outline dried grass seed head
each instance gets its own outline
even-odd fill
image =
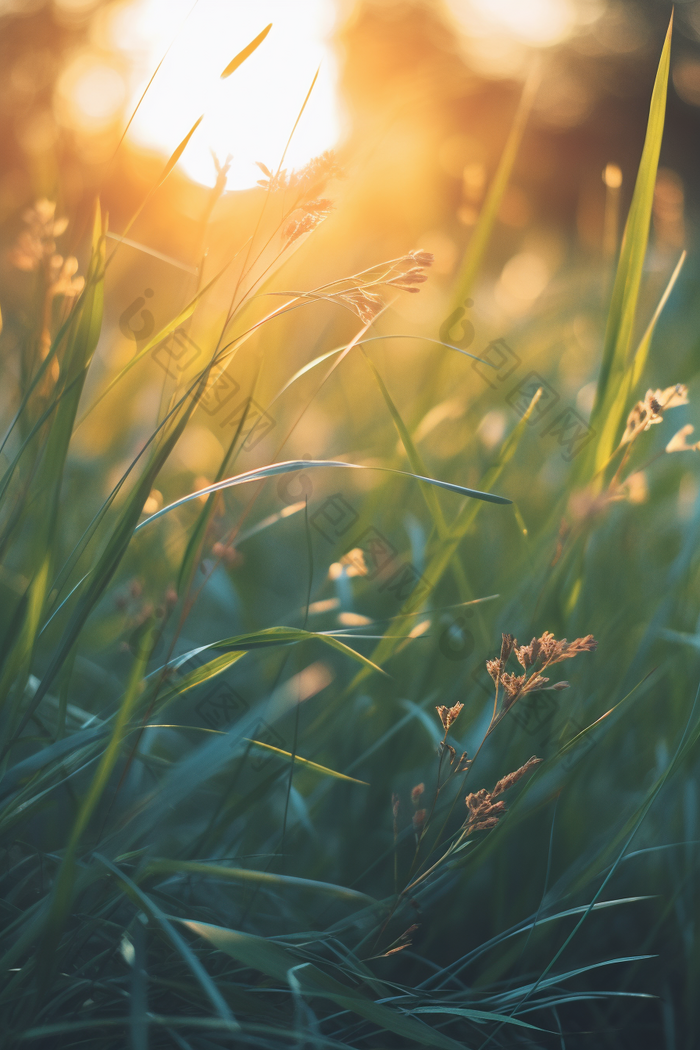
[[[700,442],[690,444],[687,439],[689,435],[693,433],[695,427],[691,424],[687,424],[678,431],[671,439],[666,446],[665,451],[668,453],[683,451],[693,451],[700,450]]]
[[[494,798],[501,794],[513,786],[539,764],[543,760],[533,755],[525,764],[515,771],[500,779],[495,786],[491,794]]]
[[[487,671],[494,682],[498,682],[503,670],[503,661],[499,659],[490,659],[486,661],[486,667]]]
[[[458,701],[456,704],[449,708],[443,705],[437,706],[436,710],[445,731],[448,731],[459,715],[464,705]]]
[[[346,303],[360,318],[366,324],[370,323],[381,312],[385,305],[384,301],[377,295],[368,292],[361,288],[355,288],[341,294],[336,297],[339,301]]]
[[[70,256],[64,260],[61,255],[53,255],[50,260],[48,268],[48,276],[49,284],[48,293],[51,298],[61,295],[67,298],[75,298],[82,292],[85,284],[84,278],[76,275],[78,268],[78,261],[74,256]]]
[[[688,404],[688,390],[684,384],[676,384],[665,389],[647,390],[644,400],[637,403],[629,413],[621,442],[622,445],[629,442],[639,433],[647,431],[651,426],[661,422],[665,410]]]
[[[23,216],[25,227],[20,233],[14,246],[9,253],[9,258],[12,265],[21,270],[28,272],[36,271],[40,265],[50,259],[55,251],[55,238],[65,232],[68,224],[68,218],[55,219],[56,203],[42,197],[32,207],[26,210]]]
[[[569,642],[565,639],[557,640],[551,632],[546,631],[538,638],[533,638],[530,644],[516,649],[516,657],[526,671],[540,660],[543,668],[573,657],[581,653],[596,650],[597,644],[592,634]]]
[[[309,198],[315,195],[322,186],[333,178],[342,176],[342,169],[338,163],[334,151],[329,150],[310,160],[306,166],[298,171],[289,171],[282,169],[274,175],[267,166],[259,161],[255,162],[266,178],[258,180],[258,185],[273,192],[284,190],[296,190]]]
[[[433,253],[420,249],[409,252],[402,261],[407,264],[422,267],[429,267],[433,265],[434,259]]]
[[[500,659],[504,666],[513,651],[517,641],[513,635],[506,633],[502,635],[502,639],[500,655]]]

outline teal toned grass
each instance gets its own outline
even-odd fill
[[[84,291],[53,316],[49,340],[28,321],[18,353],[13,413],[5,422],[0,503],[2,664],[0,668],[1,1008],[4,1047],[436,1047],[696,1045],[698,959],[687,933],[697,922],[698,585],[699,512],[694,452],[662,452],[685,418],[682,406],[634,440],[621,484],[612,461],[627,413],[644,390],[686,382],[697,404],[697,345],[682,334],[697,321],[690,278],[676,271],[660,314],[642,274],[669,67],[670,34],[663,49],[640,170],[608,316],[600,306],[601,275],[594,268],[564,276],[557,292],[507,337],[546,381],[566,387],[565,369],[546,348],[571,316],[585,307],[605,347],[591,444],[571,463],[537,430],[538,392],[520,421],[478,377],[470,358],[417,332],[397,344],[389,310],[374,309],[372,295],[399,294],[407,262],[384,264],[346,278],[324,259],[325,286],[284,292],[300,278],[293,250],[313,257],[314,240],[291,249],[282,235],[298,194],[322,189],[292,179],[259,192],[256,236],[195,288],[156,336],[128,361],[110,356],[117,336],[102,317],[110,277],[104,216],[98,206],[83,257]],[[546,631],[571,639],[594,633],[599,647],[567,665],[570,689],[533,693],[494,721],[494,687],[483,667],[510,631],[524,642]],[[531,99],[526,94],[453,298],[477,277]],[[465,798],[524,766],[534,752],[543,761],[507,793],[508,810],[491,829],[465,834]],[[176,330],[186,330],[205,352],[178,381],[163,380],[152,354]],[[250,401],[225,434],[203,405],[223,364]],[[392,547],[392,563],[420,576],[421,586],[405,597],[370,560]],[[219,436],[205,472],[187,464],[188,434],[199,456],[206,428]],[[459,398],[460,414],[429,429],[417,405],[437,406]],[[248,412],[272,412],[273,430],[251,449]],[[504,413],[506,432],[490,445],[478,428],[486,413]],[[444,735],[435,708],[465,705]],[[633,498],[631,472],[648,476],[648,498]],[[419,385],[423,361],[450,363]],[[227,75],[264,40],[264,32],[227,67]],[[352,525],[331,531],[340,506]],[[137,401],[138,383],[160,397]]]

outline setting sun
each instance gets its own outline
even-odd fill
[[[164,60],[129,130],[133,143],[172,152],[201,113],[205,118],[180,161],[190,178],[212,185],[216,176],[211,151],[221,160],[232,155],[228,186],[235,190],[252,186],[260,176],[256,160],[276,168],[317,69],[320,73],[311,97],[288,150],[284,165],[295,169],[305,164],[311,157],[332,146],[340,133],[335,87],[335,62],[326,40],[332,28],[335,7],[326,0],[301,0],[293,5],[281,0],[261,0],[257,3],[222,5],[206,0],[192,6],[191,0],[134,0],[117,8],[110,16],[108,30],[111,45],[130,63],[127,114],[136,105],[159,61]],[[233,57],[270,22],[273,28],[258,51],[234,75],[222,81],[220,75]]]

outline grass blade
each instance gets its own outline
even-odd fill
[[[377,904],[376,900],[368,895],[346,887],[304,878],[254,870],[228,867],[223,865],[189,861],[156,859],[150,861],[142,874],[142,878],[147,878],[154,874],[176,874],[180,873],[200,875],[247,885],[267,886],[272,888],[283,889],[287,887],[310,890],[319,893],[328,894],[342,900],[364,906]]]
[[[285,982],[288,973],[292,968],[304,994],[330,999],[346,1010],[350,1010],[379,1026],[398,1035],[426,1046],[432,1046],[447,1050],[464,1050],[462,1045],[410,1017],[402,1015],[346,986],[318,968],[279,944],[258,936],[190,920],[180,920],[187,928],[242,964]]]
[[[671,16],[658,67],[652,95],[646,135],[631,205],[627,220],[611,299],[595,402],[591,416],[591,425],[600,424],[601,432],[594,451],[593,473],[597,472],[608,460],[612,453],[625,405],[615,403],[618,386],[626,369],[636,315],[644,261],[648,240],[655,185],[664,127],[673,22]]]
[[[418,475],[388,467],[375,465],[369,466],[342,461],[326,460],[292,460],[278,463],[255,469],[211,485],[207,486],[177,500],[155,513],[139,524],[136,532],[177,508],[211,493],[225,490],[238,485],[262,480],[283,474],[308,469],[332,467],[365,470],[379,470],[399,476],[407,477],[436,486],[461,495],[506,506],[512,502],[505,497],[472,489],[452,483]]]
[[[455,302],[460,304],[468,297],[483,260],[513,168],[540,80],[539,66],[535,65],[526,80],[517,110],[495,174],[482,207],[456,280],[454,295]]]
[[[272,28],[272,23],[270,23],[243,49],[237,54],[225,68],[220,75],[220,79],[226,79],[249,58],[265,39]]]

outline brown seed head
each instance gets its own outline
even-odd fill
[[[502,641],[500,655],[501,662],[505,665],[514,648],[517,643],[517,641],[513,635],[509,634],[502,634]]]
[[[557,640],[551,632],[546,631],[538,638],[533,638],[530,644],[516,649],[517,659],[526,670],[540,660],[543,667],[571,658],[583,652],[592,651],[598,646],[592,634],[576,639],[570,643],[565,639]]]
[[[493,795],[482,788],[479,792],[467,794],[465,801],[468,811],[467,826],[470,831],[483,829],[486,821],[490,822],[485,826],[493,827],[506,808],[504,801],[493,802]]]
[[[494,827],[498,823],[499,817],[490,817],[474,824],[471,829],[473,831],[488,830]]]
[[[526,763],[517,770],[507,775],[497,782],[492,793],[492,797],[496,797],[512,787],[532,769],[539,764],[542,760],[533,755]]]
[[[526,675],[516,675],[505,671],[501,676],[501,683],[504,687],[508,699],[512,702],[520,695],[526,682]]]
[[[425,784],[421,783],[415,786],[414,786],[411,792],[411,799],[414,805],[416,805],[423,794],[425,789],[424,785]]]
[[[456,720],[464,706],[462,703],[458,702],[449,708],[443,705],[436,707],[437,712],[444,729],[447,731]]]
[[[499,659],[490,659],[486,661],[486,668],[490,676],[494,682],[498,681],[503,671],[503,661]]]

